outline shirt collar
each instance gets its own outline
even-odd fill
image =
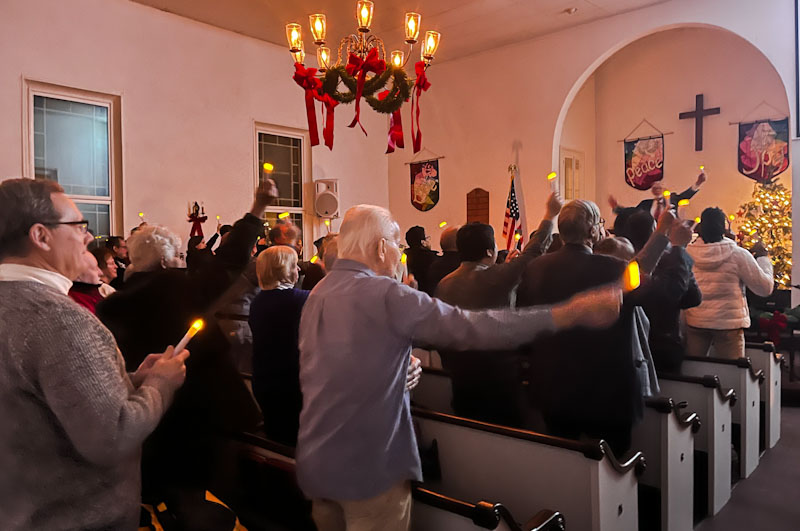
[[[31,281],[46,285],[67,296],[73,282],[59,273],[52,271],[36,267],[19,264],[5,263],[7,264],[0,264],[0,281]]]

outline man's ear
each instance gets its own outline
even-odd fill
[[[494,254],[494,253],[493,249],[486,249],[485,252],[487,258],[492,258]]]
[[[378,242],[378,249],[377,247],[379,261],[382,262],[385,260],[386,252],[387,241],[385,238],[381,238]]]
[[[43,225],[39,223],[35,223],[28,231],[28,241],[34,248],[45,251],[50,251],[51,249],[52,235],[48,229]]]

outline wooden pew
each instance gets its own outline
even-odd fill
[[[416,388],[412,391],[411,396],[412,402],[421,407],[442,413],[450,414],[454,414],[452,406],[452,382],[449,373],[441,369],[423,367],[422,371],[422,375]]]
[[[643,454],[637,453],[624,463],[619,463],[606,443],[598,440],[575,441],[484,423],[415,407],[411,409],[418,429],[418,440],[422,448],[430,448],[436,440],[441,478],[426,477],[425,486],[446,492],[450,495],[467,499],[498,499],[515,514],[534,514],[541,506],[558,508],[572,529],[591,531],[632,531],[638,529],[637,479],[645,469]]]
[[[732,434],[734,445],[739,455],[739,477],[747,479],[757,467],[760,456],[760,385],[764,378],[764,371],[755,371],[749,358],[728,359],[713,357],[695,357],[687,356],[682,366],[682,373],[694,376],[717,375],[722,385],[733,389],[738,399],[732,411]]]
[[[560,513],[550,510],[542,510],[523,525],[518,524],[505,506],[482,501],[475,504],[465,502],[419,486],[412,486],[413,504],[411,518],[411,531],[471,531],[479,529],[491,529],[501,531],[562,531],[566,529],[564,519]]]
[[[647,459],[647,468],[639,480],[640,530],[681,531],[691,531],[693,527],[694,473],[694,435],[702,427],[697,412],[686,412],[686,402],[675,403],[670,397],[646,399],[643,420],[633,430],[632,447],[643,452]]]
[[[751,360],[753,366],[757,371],[762,371],[765,377],[761,384],[761,429],[760,448],[762,452],[775,446],[780,438],[781,430],[781,368],[785,362],[785,358],[777,352],[774,344],[770,342],[758,343],[747,342],[746,347],[746,354]]]
[[[684,375],[659,374],[659,380],[662,396],[689,403],[688,409],[697,413],[703,421],[694,439],[695,453],[695,473],[694,478],[695,500],[694,513],[696,522],[707,515],[716,515],[729,500],[731,489],[731,422],[732,406],[736,399],[736,395],[733,389],[724,389],[716,376],[697,377]]]

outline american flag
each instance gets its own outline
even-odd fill
[[[521,247],[524,237],[522,233],[522,225],[520,222],[520,210],[515,190],[514,176],[512,172],[510,189],[505,212],[502,236],[506,238],[506,250],[510,250],[516,246]]]

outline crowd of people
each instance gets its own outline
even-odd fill
[[[684,354],[741,357],[749,318],[744,288],[766,297],[773,290],[772,265],[762,245],[748,251],[736,245],[722,210],[706,208],[699,224],[682,219],[660,195],[631,209],[612,204],[617,217],[610,235],[595,203],[581,199],[564,204],[555,193],[546,198],[544,216],[525,248],[500,254],[492,226],[478,222],[447,228],[441,235],[442,255],[432,250],[423,226],[410,227],[401,243],[401,229],[388,210],[366,204],[348,209],[338,231],[316,241],[316,258],[303,262],[299,227],[283,221],[264,233],[263,212],[279,195],[269,179],[258,188],[249,211],[233,225],[221,226],[209,241],[191,237],[184,254],[180,237],[164,226],[142,223],[127,240],[116,236],[89,251],[88,223],[57,183],[45,180],[12,179],[0,182],[0,412],[8,426],[0,436],[0,519],[12,528],[134,529],[139,520],[139,503],[166,504],[184,529],[199,529],[208,518],[203,503],[218,466],[214,458],[219,437],[262,429],[268,438],[296,449],[297,481],[312,504],[313,519],[321,531],[345,529],[406,530],[410,522],[410,481],[423,479],[410,410],[410,392],[421,378],[420,361],[411,355],[412,346],[438,351],[453,380],[453,407],[459,416],[576,439],[587,436],[606,439],[618,456],[629,450],[633,425],[641,418],[644,398],[658,393],[658,374],[679,372]],[[621,280],[629,261],[637,261],[643,274],[640,288],[623,294]],[[179,353],[172,348],[197,317],[205,319],[206,327]],[[252,373],[252,395],[246,386],[241,373]],[[688,194],[694,194],[705,179],[702,173]]]

